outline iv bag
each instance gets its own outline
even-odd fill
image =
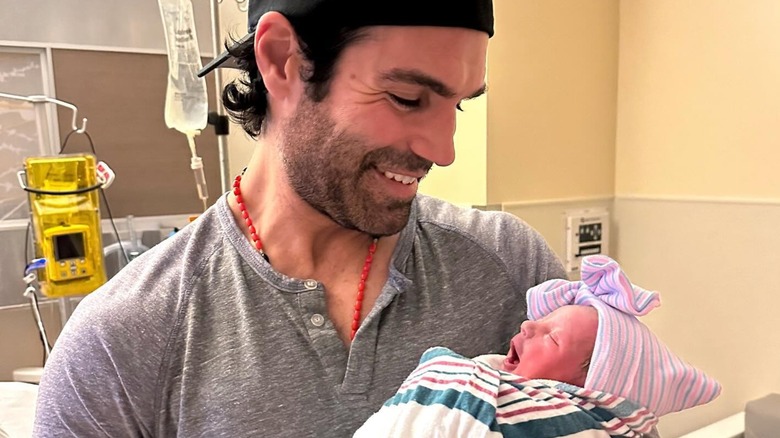
[[[196,34],[192,4],[190,0],[158,0],[165,31],[169,70],[164,114],[167,127],[175,129],[185,134],[195,135],[206,126],[208,105],[205,78],[197,78],[197,73],[202,67]]]

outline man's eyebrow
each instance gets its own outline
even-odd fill
[[[455,97],[456,93],[448,86],[439,80],[423,72],[414,69],[410,70],[404,69],[392,69],[392,70],[382,73],[380,77],[382,80],[424,86],[440,96],[447,98]],[[465,99],[466,100],[475,98],[485,93],[487,86],[483,84],[480,88]]]

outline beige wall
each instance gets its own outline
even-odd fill
[[[780,158],[780,25],[780,3],[774,0],[731,1],[727,0],[633,0],[621,2],[616,161],[615,234],[619,259],[634,282],[661,291],[663,306],[645,320],[680,355],[711,374],[723,384],[723,395],[710,405],[662,418],[660,427],[663,437],[673,437],[742,410],[747,401],[780,390],[780,335],[776,327],[780,285],[776,274],[780,244],[776,228],[780,221],[780,172],[775,171]]]
[[[780,134],[780,2],[773,0],[732,1],[728,0],[632,0],[621,2],[620,27],[619,103],[617,135],[617,194],[646,194],[765,198],[780,199]]]
[[[14,370],[19,368],[34,367],[42,367],[44,350],[30,305],[20,305],[11,307],[6,307],[0,310],[0,381],[11,381]],[[59,312],[57,302],[40,303],[41,314],[50,343],[54,343],[61,330],[61,320]]]
[[[672,350],[719,381],[723,387],[722,395],[710,404],[661,418],[659,430],[664,438],[673,438],[743,410],[746,402],[780,390],[780,332],[777,328],[777,312],[780,307],[780,277],[776,274],[780,244],[780,234],[774,231],[780,222],[780,204],[772,205],[618,198],[615,203],[617,253],[620,261],[634,283],[661,292],[662,306],[643,319]]]
[[[456,160],[452,165],[445,167],[434,167],[422,182],[420,186],[420,192],[444,199],[457,204],[483,206],[487,204],[487,105],[488,98],[484,96],[477,99],[462,103],[463,112],[457,114],[457,127],[454,140],[456,151]]]
[[[617,0],[594,0],[583,2],[560,0],[495,0],[496,34],[489,47],[490,61],[488,71],[488,203],[611,195],[614,191],[614,159],[619,8]]]

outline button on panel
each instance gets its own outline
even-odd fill
[[[321,327],[325,323],[325,319],[323,315],[319,314],[313,314],[310,320],[313,325],[317,327]]]
[[[312,290],[317,288],[318,284],[316,280],[309,279],[304,281],[304,287],[308,290]]]

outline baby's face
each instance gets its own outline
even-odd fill
[[[588,306],[569,305],[558,308],[543,318],[535,321],[526,321],[521,325],[519,333],[512,339],[509,351],[503,365],[503,370],[531,379],[551,379],[576,385],[583,386],[587,372],[586,364],[593,352],[598,326],[598,315],[595,308]]]

